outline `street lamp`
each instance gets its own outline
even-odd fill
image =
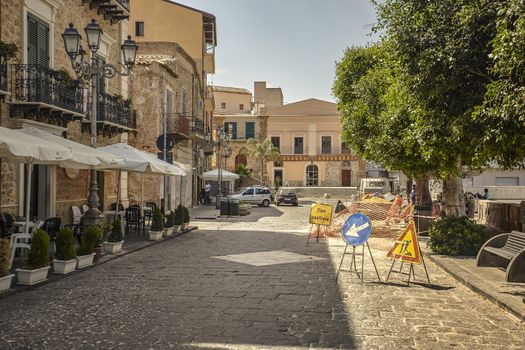
[[[94,19],[84,28],[87,38],[87,42],[88,46],[91,51],[91,62],[84,59],[86,53],[80,44],[82,37],[71,22],[62,35],[66,52],[70,58],[72,66],[79,79],[90,86],[91,108],[90,112],[91,116],[91,147],[96,148],[97,136],[97,83],[99,77],[112,78],[117,74],[124,76],[128,76],[135,63],[136,53],[138,49],[136,42],[132,40],[130,35],[124,42],[121,47],[124,62],[123,66],[125,70],[122,72],[116,67],[110,64],[98,65],[96,54],[99,48],[101,36],[103,32],[98,23]],[[97,169],[92,169],[88,200],[89,209],[84,217],[86,225],[96,225],[101,223],[104,218],[98,208],[99,204],[97,173]]]
[[[218,202],[222,196],[222,179],[221,158],[220,151],[222,143],[224,142],[229,143],[231,139],[231,134],[226,132],[220,127],[216,128],[217,138],[216,144],[217,146],[217,154],[218,176],[218,184],[219,186],[217,198],[217,204],[219,203]]]

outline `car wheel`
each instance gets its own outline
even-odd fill
[[[262,205],[264,207],[268,207],[270,205],[270,201],[268,199],[264,199],[266,200],[263,200]]]
[[[279,206],[280,204],[280,202],[276,202],[276,206]]]
[[[294,203],[293,206],[298,206],[298,203]]]

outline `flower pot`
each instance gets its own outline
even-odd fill
[[[165,230],[164,231],[163,236],[166,237],[171,236],[173,233],[173,228],[171,227],[167,227],[163,229]]]
[[[93,265],[93,260],[95,256],[96,252],[91,254],[79,256],[76,257],[78,263],[77,265],[77,269],[80,269],[89,266]]]
[[[103,252],[104,252],[104,249],[102,245],[99,245],[95,247],[95,255],[93,260],[96,261],[101,257]]]
[[[182,225],[174,225],[173,230],[174,235],[175,233],[180,232],[181,226]]]
[[[164,230],[160,231],[149,231],[149,240],[154,241],[156,241],[161,240],[164,232]]]
[[[119,242],[103,242],[103,246],[105,253],[112,254],[114,254],[120,252],[122,249],[123,240]]]
[[[0,278],[0,292],[6,291],[6,290],[10,289],[11,283],[15,275],[13,274],[11,274]]]
[[[50,266],[48,266],[41,268],[32,270],[24,269],[19,268],[15,270],[17,274],[17,284],[26,285],[32,285],[46,280],[47,276]]]
[[[57,274],[66,274],[74,271],[76,267],[77,260],[76,259],[66,260],[60,260],[54,259],[53,262],[53,272]]]

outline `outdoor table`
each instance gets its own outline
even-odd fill
[[[30,230],[26,230],[26,222],[24,221],[15,221],[13,224],[13,226],[17,228],[18,232],[27,232]],[[35,222],[30,221],[28,227],[28,229],[32,229],[35,225]]]

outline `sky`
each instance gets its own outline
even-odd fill
[[[212,79],[214,85],[246,88],[253,92],[253,81],[266,81],[268,87],[282,87],[285,103],[289,103],[311,98],[336,102],[331,92],[335,73],[335,62],[341,59],[346,48],[355,45],[365,45],[375,40],[370,35],[372,26],[375,22],[375,12],[369,0],[175,0],[175,1],[215,15],[217,27],[216,72]]]

